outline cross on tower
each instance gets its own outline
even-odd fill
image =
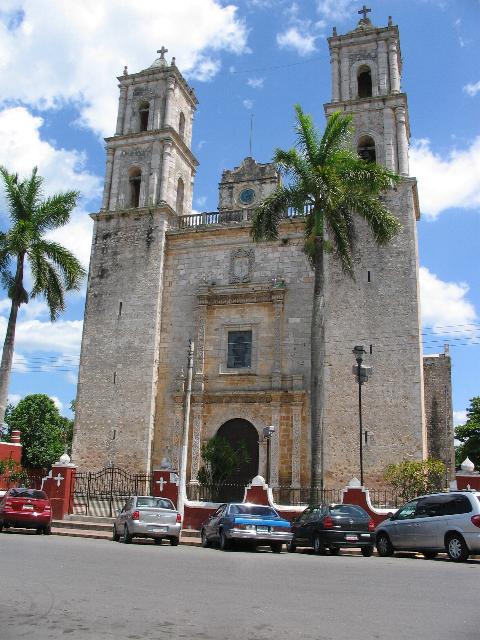
[[[168,483],[163,477],[159,477],[161,478],[155,483],[159,485],[160,493],[163,493],[163,489],[165,484],[169,484]]]
[[[63,475],[62,477],[60,473],[58,473],[57,476],[53,477],[53,478],[57,483],[57,487],[59,487],[61,482],[64,480]]]
[[[165,53],[169,50],[162,45],[161,49],[156,51],[158,52],[156,53],[160,53],[160,57],[161,59],[165,59]]]
[[[367,18],[367,13],[371,12],[371,9],[366,7],[366,5],[364,4],[361,10],[358,11],[358,14],[363,14],[363,20],[366,20]]]

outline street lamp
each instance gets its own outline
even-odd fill
[[[372,368],[368,367],[362,366],[363,356],[366,352],[363,346],[356,345],[353,350],[357,365],[353,365],[352,370],[358,382],[359,415],[359,445],[360,467],[360,480],[362,487],[364,482],[363,473],[363,437],[362,414],[362,397],[361,392],[362,384],[368,380],[368,376],[372,374]]]
[[[275,431],[275,426],[271,425],[263,428],[263,437],[267,444],[267,459],[266,482],[268,486],[270,482],[270,456],[271,438]]]

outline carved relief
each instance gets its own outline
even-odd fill
[[[254,261],[254,249],[244,249],[240,248],[232,252],[230,260],[230,283],[249,282],[251,281]]]
[[[172,428],[171,443],[172,441],[171,450],[171,458],[173,469],[178,471],[179,467],[181,440],[182,407],[182,405],[176,404],[175,407],[174,418]]]
[[[190,482],[198,482],[198,473],[200,466],[200,448],[202,425],[202,406],[193,406],[193,424],[192,445],[191,452],[192,450],[191,473]]]

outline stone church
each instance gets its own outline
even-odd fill
[[[197,97],[172,60],[168,65],[163,46],[159,56],[148,69],[119,76],[120,97],[115,135],[106,139],[107,160],[104,193],[100,212],[93,215],[94,226],[77,396],[73,460],[82,470],[95,470],[111,464],[144,474],[158,466],[166,453],[177,468],[182,435],[185,371],[189,339],[195,344],[189,435],[188,482],[195,484],[201,463],[201,444],[216,434],[245,443],[251,458],[240,474],[245,481],[266,472],[265,426],[275,426],[270,443],[270,485],[290,487],[308,486],[310,468],[309,445],[310,327],[313,273],[302,250],[304,222],[298,211],[286,211],[278,241],[254,244],[249,236],[255,207],[280,183],[276,166],[248,157],[221,175],[217,212],[192,214],[192,190],[198,162],[191,149],[193,115],[197,107]],[[419,309],[417,231],[419,212],[416,179],[409,176],[409,126],[407,96],[401,90],[402,64],[398,28],[389,20],[388,27],[375,27],[365,15],[353,31],[328,38],[331,58],[332,98],[324,107],[326,117],[337,111],[353,114],[355,131],[353,143],[360,155],[398,172],[403,177],[397,188],[383,196],[404,227],[388,247],[378,248],[366,227],[358,221],[354,280],[344,275],[334,255],[326,255],[326,404],[324,414],[325,487],[339,487],[359,473],[358,387],[352,372],[354,345],[365,346],[365,362],[374,372],[363,388],[363,455],[366,485],[381,485],[386,464],[426,456],[439,432],[435,450],[451,463],[453,452],[451,397],[442,401],[445,411],[429,429],[425,416],[437,392],[434,375],[425,398]],[[449,383],[450,358],[443,358],[447,370]]]

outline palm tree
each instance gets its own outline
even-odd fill
[[[29,299],[41,295],[45,297],[49,309],[51,321],[55,321],[65,308],[65,291],[78,290],[85,275],[85,271],[77,258],[60,244],[45,239],[45,233],[66,224],[79,196],[77,191],[68,191],[44,199],[42,189],[43,179],[37,175],[37,167],[34,168],[30,177],[20,181],[17,175],[9,173],[6,168],[0,166],[0,174],[2,178],[9,207],[11,226],[7,232],[0,232],[0,277],[11,301],[11,306],[0,366],[0,425],[3,425],[13,356],[17,315],[21,305],[28,303]],[[26,261],[30,267],[32,280],[32,289],[30,293],[26,291],[24,283]]]
[[[345,272],[354,278],[353,256],[354,244],[354,213],[366,220],[378,245],[386,244],[400,230],[401,224],[388,210],[379,195],[396,184],[400,178],[397,174],[371,162],[362,159],[351,149],[352,117],[335,113],[329,118],[323,135],[316,129],[310,115],[304,114],[300,106],[295,104],[297,148],[275,151],[274,161],[287,180],[287,185],[281,185],[261,203],[255,212],[251,234],[254,241],[273,240],[278,237],[279,226],[289,207],[294,207],[305,218],[305,231],[304,250],[314,270],[314,282],[311,324],[311,374],[310,397],[311,439],[311,489],[323,488],[323,432],[325,339],[324,278],[324,252],[332,252],[338,258]]]

